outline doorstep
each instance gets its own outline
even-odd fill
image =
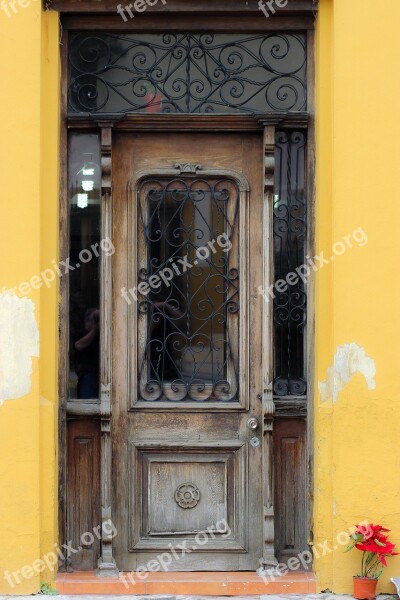
[[[59,593],[65,595],[80,595],[85,594],[108,595],[181,595],[224,596],[247,596],[277,594],[296,594],[294,595],[316,594],[316,578],[312,572],[292,572],[281,576],[274,581],[264,581],[254,572],[150,572],[143,578],[144,573],[121,573],[119,577],[97,577],[94,571],[59,573],[56,579],[56,587]]]

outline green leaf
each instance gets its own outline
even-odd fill
[[[353,549],[357,542],[358,541],[355,541],[351,543],[344,551],[344,553],[346,553],[352,549]]]
[[[384,547],[385,545],[385,544],[380,542],[379,540],[375,539],[372,540],[379,546]]]
[[[360,541],[365,537],[361,534],[355,533],[353,533],[351,537],[355,540],[356,540],[356,542]]]
[[[372,551],[368,556],[366,560],[366,564],[369,564],[375,555]]]

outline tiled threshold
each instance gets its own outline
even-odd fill
[[[315,575],[311,572],[301,572],[289,573],[278,578],[274,581],[265,582],[253,572],[168,572],[164,573],[150,572],[144,580],[143,574],[123,573],[118,577],[113,578],[97,577],[94,571],[88,572],[59,573],[56,580],[56,587],[60,594],[67,595],[93,594],[100,595],[183,595],[222,596],[244,596],[272,594],[311,594],[316,593],[316,582]]]

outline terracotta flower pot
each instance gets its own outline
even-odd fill
[[[355,599],[362,600],[374,600],[376,593],[377,579],[373,579],[366,577],[353,577],[353,594]]]

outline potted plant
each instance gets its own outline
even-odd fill
[[[356,525],[355,530],[350,537],[350,543],[345,550],[346,553],[355,547],[362,552],[361,563],[361,573],[353,577],[354,598],[361,600],[372,600],[375,598],[377,581],[382,573],[385,566],[387,566],[386,557],[399,554],[394,551],[395,545],[388,540],[388,536],[389,530],[379,525],[373,525],[373,523]]]

